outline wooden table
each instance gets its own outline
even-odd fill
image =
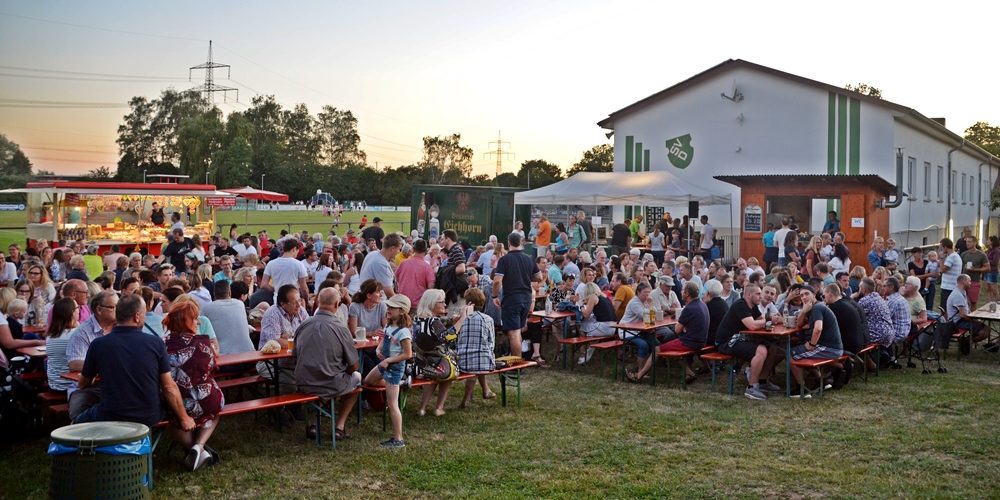
[[[280,390],[279,361],[293,357],[291,349],[283,349],[276,354],[266,354],[259,351],[251,351],[242,353],[219,355],[216,360],[217,368],[220,367],[262,362],[266,363],[272,376],[272,380],[276,395],[280,395]]]
[[[20,354],[30,357],[46,357],[47,355],[45,346],[31,346],[18,348],[15,350]]]
[[[643,334],[654,334],[658,329],[673,326],[678,323],[675,318],[663,316],[665,317],[651,324],[647,324],[643,322],[615,323],[612,325],[615,329],[615,338],[628,342],[625,336],[627,332],[635,332],[636,336]],[[617,369],[618,355],[615,356],[614,378],[617,379]],[[656,358],[656,351],[649,354],[654,357],[653,366],[653,370],[655,370]],[[622,370],[623,378],[625,375],[625,369]]]
[[[569,331],[571,318],[575,320],[576,314],[575,312],[567,311],[558,311],[554,310],[550,313],[546,313],[546,311],[543,310],[539,311],[533,311],[530,316],[539,318],[543,321],[542,325],[545,326],[545,321],[549,321],[549,331],[551,334],[551,324],[557,321],[561,320],[563,324],[563,335],[566,336]],[[566,363],[565,352],[561,352],[564,368]],[[577,335],[581,334],[577,328]],[[565,346],[562,346],[562,350],[565,351]]]
[[[987,343],[996,341],[994,338],[994,334],[1000,335],[1000,307],[997,308],[997,311],[991,312],[989,309],[989,304],[987,304],[982,307],[970,313],[968,317],[978,320],[984,321],[989,325]]]
[[[43,327],[35,325],[29,326],[23,326],[22,330],[24,334],[27,333],[40,334],[46,332],[46,327]]]
[[[774,325],[772,330],[759,329],[753,330],[744,330],[739,333],[746,335],[750,335],[758,337],[779,339],[784,337],[785,341],[786,379],[786,397],[791,397],[791,337],[803,329],[798,327],[786,327],[783,325]]]

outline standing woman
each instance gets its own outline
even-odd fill
[[[657,267],[658,268],[662,266],[665,250],[664,244],[665,234],[660,231],[660,226],[658,223],[654,228],[653,234],[649,235],[650,249],[650,253],[652,254]]]
[[[460,407],[465,408],[471,401],[474,388],[477,379],[481,387],[483,399],[491,399],[496,396],[490,389],[487,382],[486,375],[496,369],[494,354],[495,336],[495,331],[493,319],[482,312],[486,303],[485,294],[477,288],[470,288],[464,295],[466,303],[473,305],[473,311],[468,315],[460,326],[457,345],[458,368],[461,372],[475,374],[476,378],[466,380],[464,397]]]
[[[908,275],[917,277],[921,280],[920,294],[926,296],[927,290],[927,278],[931,275],[927,270],[927,262],[923,257],[923,249],[920,247],[913,247],[911,250],[911,261],[907,263]],[[995,266],[991,262],[991,268]],[[995,288],[995,282],[992,287]]]
[[[460,309],[460,313],[455,323],[448,326],[443,319],[448,313],[445,292],[439,289],[428,289],[422,295],[416,311],[416,318],[414,322],[414,332],[421,332],[427,338],[432,338],[436,340],[436,346],[420,345],[420,338],[415,338],[416,351],[420,358],[422,354],[428,357],[443,355],[439,346],[447,346],[459,333],[455,325],[462,325],[473,305],[467,305]],[[436,416],[441,416],[445,414],[444,407],[452,381],[448,380],[429,384],[424,386],[418,416],[424,416],[428,405],[435,389],[439,390],[435,408],[432,413]]]
[[[786,259],[786,264],[793,262],[797,264],[797,265],[801,263],[801,257],[797,248],[798,244],[798,233],[795,231],[789,231],[787,234],[783,243]]]
[[[992,303],[1000,300],[1000,293],[998,293],[998,263],[1000,263],[1000,237],[993,235],[989,237],[990,250],[987,253],[987,258],[990,266],[990,270],[985,276],[985,280],[987,284],[988,298]]]
[[[556,224],[557,233],[555,254],[563,255],[567,253],[570,247],[570,239],[562,222]]]
[[[805,261],[803,267],[804,274],[810,278],[816,276],[816,272],[814,266],[821,261],[822,243],[822,239],[818,236],[813,236],[810,240],[805,253]]]
[[[54,250],[51,264],[47,268],[50,273],[52,281],[63,281],[65,278],[63,274],[64,253],[62,249]]]
[[[55,391],[65,391],[74,385],[73,381],[61,377],[70,371],[66,351],[73,330],[78,326],[77,317],[78,306],[73,298],[63,297],[54,302],[52,312],[52,320],[46,333],[45,341],[47,358],[46,365],[49,389]]]
[[[55,288],[48,275],[48,273],[40,264],[31,264],[24,274],[34,289],[33,296],[38,297],[42,300],[45,305],[50,304],[54,302],[56,298],[56,293]]]
[[[197,334],[196,323],[200,313],[197,303],[191,301],[177,302],[162,322],[167,333],[164,339],[172,376],[181,394],[186,413],[195,421],[196,427],[191,431],[183,431],[175,421],[170,429],[176,440],[189,450],[184,464],[194,471],[213,459],[212,454],[205,447],[209,438],[217,427],[219,420],[218,415],[224,405],[224,396],[212,374],[216,367],[216,354],[208,338]]]
[[[361,289],[360,272],[364,259],[365,254],[359,253],[355,253],[353,256],[353,264],[349,267],[344,276],[344,281],[347,285],[348,292],[355,295]]]

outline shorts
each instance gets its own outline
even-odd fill
[[[762,344],[756,341],[740,340],[731,345],[727,343],[719,345],[718,350],[720,353],[727,354],[746,361],[752,360],[756,355],[758,346]]]
[[[990,273],[985,273],[983,276],[983,280],[988,283],[993,284],[997,284],[998,282],[998,272],[988,272]]]
[[[792,356],[794,360],[809,359],[836,359],[843,355],[843,351],[840,349],[831,349],[821,345],[817,345],[813,350],[807,350],[805,344],[800,344],[792,347]]]
[[[515,296],[505,296],[501,305],[501,322],[503,331],[509,331],[520,330],[526,326],[528,317],[532,310],[533,305],[530,295],[519,295]]]
[[[984,327],[983,323],[977,321],[967,320],[961,320],[955,323],[956,327],[960,329],[966,330],[971,332],[975,332]]]
[[[635,345],[637,349],[637,357],[642,358],[646,358],[657,348],[658,342],[655,338],[655,336],[635,335],[634,334],[630,336],[626,336],[625,340]]]
[[[400,385],[405,369],[405,362],[391,363],[388,368],[384,369],[378,364],[378,369],[383,379],[387,385]]]
[[[683,351],[696,350],[686,346],[680,338],[675,338],[659,345],[659,352],[676,351]]]

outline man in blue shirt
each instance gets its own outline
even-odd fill
[[[109,334],[94,340],[90,345],[79,382],[80,389],[85,389],[94,383],[96,377],[100,375],[103,389],[101,402],[85,410],[75,419],[74,423],[101,421],[127,421],[141,423],[153,428],[163,417],[160,405],[161,391],[171,410],[177,415],[182,430],[189,431],[195,428],[195,422],[185,411],[180,393],[171,375],[165,346],[162,340],[157,337],[143,333],[141,329],[145,316],[146,306],[141,296],[134,294],[123,298],[118,302],[115,313],[116,325]]]
[[[837,218],[837,211],[829,211],[828,214],[828,218],[823,227],[822,232],[824,233],[828,233],[832,235],[840,231],[840,222]]]

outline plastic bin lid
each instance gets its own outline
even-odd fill
[[[75,424],[55,429],[50,436],[54,442],[67,445],[91,444],[95,446],[100,446],[132,442],[140,440],[149,435],[149,428],[145,425],[139,423],[119,421],[107,421],[105,422],[98,422]]]

